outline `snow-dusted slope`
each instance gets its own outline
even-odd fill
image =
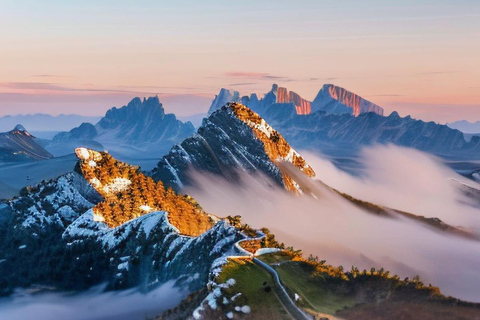
[[[191,168],[220,175],[228,179],[237,180],[239,171],[263,174],[281,186],[291,190],[299,188],[293,180],[289,177],[277,166],[276,161],[288,161],[309,176],[313,176],[314,172],[297,152],[293,150],[278,132],[271,127],[257,114],[241,104],[232,103],[213,113],[209,118],[204,120],[196,135],[183,141],[181,144],[174,146],[168,155],[164,156],[152,173],[153,177],[178,190],[183,186],[191,183],[188,171]]]
[[[184,236],[172,225],[168,221],[168,213],[163,211],[153,212],[127,222],[115,228],[110,228],[102,222],[94,221],[93,206],[102,200],[100,196],[80,174],[73,172],[50,181],[22,190],[19,196],[8,202],[0,203],[0,281],[0,295],[8,295],[16,288],[38,286],[47,286],[53,290],[82,290],[101,283],[107,283],[109,290],[137,286],[144,290],[150,290],[170,280],[175,280],[186,290],[197,290],[205,286],[213,262],[218,258],[224,256],[241,236],[229,223],[221,220],[206,232],[197,237]]]

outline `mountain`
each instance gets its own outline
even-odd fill
[[[21,123],[26,127],[28,127],[31,132],[40,131],[65,131],[77,126],[84,122],[92,122],[96,123],[100,118],[100,116],[65,115],[63,114],[57,116],[53,116],[48,114],[28,114],[26,115],[7,115],[0,118],[0,131],[5,131],[19,123]]]
[[[71,153],[76,147],[81,146],[97,149],[107,149],[121,159],[151,158],[163,156],[174,145],[194,133],[195,129],[191,123],[178,121],[174,114],[166,114],[162,105],[157,97],[151,97],[147,99],[134,98],[127,105],[120,108],[115,107],[107,111],[97,124],[84,123],[68,132],[59,133],[45,147],[56,155]],[[148,155],[145,154],[148,149]]]
[[[204,120],[202,125],[194,136],[173,147],[171,151],[159,162],[152,172],[152,177],[179,191],[182,187],[191,183],[188,170],[192,168],[220,175],[230,180],[238,180],[238,172],[246,171],[252,173],[259,173],[268,177],[278,185],[292,191],[302,191],[297,182],[283,170],[277,163],[282,161],[287,162],[299,169],[307,176],[311,177],[316,174],[305,161],[286,141],[278,132],[271,127],[257,114],[240,103],[228,103],[227,105],[212,113],[209,118]]]
[[[331,84],[325,84],[319,92],[312,103],[312,112],[319,111],[325,111],[326,113],[341,114],[345,113],[354,115],[356,117],[364,113],[372,112],[382,116],[384,111],[381,107],[359,96],[340,87],[335,86]]]
[[[17,162],[35,160],[40,160],[49,159],[53,157],[50,153],[37,143],[36,138],[32,135],[21,125],[17,125],[13,130],[6,132],[0,134],[0,162]]]
[[[94,286],[104,284],[103,290],[121,290],[131,288],[141,292],[151,291],[170,281],[188,296],[179,306],[162,314],[158,319],[265,318],[288,319],[287,313],[303,319],[306,311],[316,315],[333,315],[348,319],[373,318],[379,313],[401,315],[406,319],[414,319],[420,312],[424,319],[475,319],[480,315],[479,305],[443,296],[438,288],[425,284],[417,277],[403,280],[383,269],[358,270],[355,266],[348,270],[330,265],[314,256],[304,257],[301,252],[278,242],[267,228],[256,230],[242,223],[239,216],[223,218],[206,213],[192,197],[177,193],[163,183],[146,176],[137,167],[118,161],[108,153],[78,147],[75,151],[78,161],[74,171],[23,189],[18,197],[0,204],[0,296],[10,296],[14,293],[33,292],[41,298],[41,292],[58,292],[81,293]],[[215,136],[234,155],[229,161],[245,157],[245,161],[232,165],[239,169],[251,162],[249,169],[278,179],[276,183],[290,190],[300,191],[280,163],[293,167],[301,175],[307,177],[315,175],[312,170],[278,133],[256,114],[241,104],[232,103],[213,113],[204,123],[190,145],[195,151],[182,156],[201,159],[206,154],[202,151]],[[372,212],[382,220],[386,209],[349,197],[350,201]],[[213,155],[222,149],[214,145],[209,147]],[[325,303],[325,294],[334,301]]]
[[[464,120],[460,120],[462,121],[451,122],[453,123],[447,123],[447,124],[450,128],[459,130],[467,134],[480,134],[480,121],[475,122],[471,122]]]
[[[273,84],[272,90],[259,99],[256,94],[241,97],[240,102],[257,113],[280,132],[295,149],[310,149],[323,152],[332,156],[352,156],[363,146],[379,143],[384,144],[391,143],[402,146],[410,147],[449,158],[479,158],[480,137],[474,135],[466,137],[462,132],[436,123],[413,119],[409,116],[401,118],[396,111],[387,117],[383,116],[382,108],[342,88],[328,84],[322,87],[314,101],[310,102],[302,98],[297,94]],[[233,94],[224,88],[218,96],[229,97]],[[209,114],[218,109],[218,101],[213,101]]]
[[[131,144],[149,144],[154,143],[158,144],[170,141],[180,141],[191,134],[194,130],[193,126],[190,122],[184,123],[176,119],[175,114],[166,114],[161,103],[159,101],[158,97],[149,97],[151,98],[140,100],[139,98],[135,98],[127,105],[119,109],[114,107],[106,112],[105,116],[96,125],[99,137],[109,135],[109,138],[121,139]]]
[[[75,171],[31,187],[24,188],[18,197],[0,204],[0,284],[0,295],[10,295],[15,288],[49,287],[59,291],[66,290],[80,291],[105,282],[108,290],[137,287],[144,291],[153,289],[172,279],[184,290],[193,291],[205,287],[214,261],[225,254],[242,235],[225,220],[209,215],[190,197],[177,194],[146,177],[136,167],[117,161],[106,153],[81,148],[76,151],[80,159]]]
[[[51,142],[46,142],[45,147],[53,154],[60,156],[66,153],[71,153],[76,147],[81,146],[102,150],[105,147],[102,144],[95,140],[98,136],[98,132],[96,128],[93,124],[89,123],[83,123],[79,126],[74,128],[67,132],[60,132],[54,136]]]
[[[397,145],[409,147],[447,157],[480,157],[480,137],[472,137],[468,143],[460,131],[436,123],[413,119],[409,116],[401,118],[395,111],[386,118],[375,113],[365,113],[356,117],[346,114],[339,115],[322,112],[315,112],[309,115],[303,116],[296,115],[292,109],[285,106],[283,110],[272,108],[268,110],[264,117],[268,121],[279,130],[295,148],[322,148],[325,143],[348,149],[354,149],[364,145],[393,143]]]
[[[236,91],[232,92],[223,88],[213,101],[209,110],[209,115],[220,108],[228,102],[232,102],[239,101],[246,106],[263,116],[270,107],[287,104],[294,106],[296,114],[301,115],[307,115],[316,111],[323,111],[327,113],[340,114],[346,113],[356,116],[364,113],[373,112],[383,116],[383,108],[364,99],[359,96],[344,89],[330,84],[325,84],[319,92],[313,102],[311,102],[303,98],[298,94],[283,87],[279,87],[277,84],[273,84],[272,89],[259,100],[257,94],[252,94],[249,96],[244,96],[239,99],[239,93]]]

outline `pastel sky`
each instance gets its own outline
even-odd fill
[[[267,92],[274,82],[312,100],[324,83],[333,83],[356,93],[384,107],[387,114],[396,109],[400,114],[442,122],[463,119],[480,121],[480,0],[446,0],[310,1],[254,0],[232,1],[130,1],[0,0],[0,114],[36,113],[102,115],[109,107],[125,105],[132,97],[158,95],[168,111],[183,115],[205,112],[211,100],[221,87],[236,89],[245,94]]]

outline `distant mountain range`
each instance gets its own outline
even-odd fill
[[[63,114],[56,116],[38,113],[39,114],[15,115],[9,115],[0,117],[0,132],[9,130],[19,123],[28,128],[31,132],[40,131],[65,131],[77,126],[84,122],[96,123],[100,118],[100,116],[65,115]]]
[[[480,121],[475,122],[471,122],[464,120],[460,120],[462,121],[451,122],[453,123],[447,123],[447,125],[451,128],[456,129],[468,134],[480,134]]]
[[[297,149],[311,149],[329,154],[343,153],[357,150],[363,146],[378,143],[385,144],[390,143],[413,148],[447,157],[480,158],[480,137],[465,137],[462,132],[436,123],[413,119],[409,116],[401,118],[396,111],[387,117],[383,116],[383,109],[377,105],[362,98],[342,88],[327,84],[322,87],[314,101],[310,102],[302,98],[297,94],[274,84],[272,90],[265,94],[263,98],[259,99],[256,94],[240,97],[239,92],[232,92],[223,88],[213,101],[209,111],[211,113],[227,101],[239,101],[255,111],[274,127]]]
[[[232,91],[225,89],[221,89],[220,93],[214,99],[208,113],[210,114],[224,105],[228,102],[233,102],[238,101],[261,115],[274,104],[292,104],[295,108],[296,114],[301,115],[306,115],[318,111],[323,111],[327,113],[340,114],[350,114],[354,116],[358,116],[363,113],[372,112],[383,115],[383,108],[345,89],[329,84],[325,84],[312,102],[306,100],[296,93],[278,85],[274,84],[271,90],[265,94],[260,100],[256,94],[241,97],[238,91]]]
[[[230,102],[239,102],[257,113],[273,126],[297,149],[314,149],[331,155],[348,152],[354,152],[363,146],[378,143],[390,143],[414,148],[446,157],[478,158],[480,138],[440,124],[415,120],[408,116],[403,118],[395,112],[387,117],[383,116],[384,110],[379,106],[343,88],[330,84],[323,85],[313,102],[309,101],[292,91],[274,84],[271,90],[260,98],[255,94],[241,96],[239,92],[222,89],[212,102],[208,114],[212,114]],[[76,147],[82,146],[99,150],[105,149],[120,159],[141,165],[150,170],[160,158],[169,152],[172,146],[195,134],[195,128],[190,121],[182,122],[173,114],[166,114],[157,96],[146,99],[135,98],[122,108],[112,108],[95,124],[86,122],[70,130],[56,134],[51,140],[37,140],[47,151],[56,156],[72,153]],[[199,114],[193,119],[198,126],[203,115]],[[458,126],[465,125],[462,121]]]
[[[33,160],[43,160],[53,158],[53,155],[46,151],[42,146],[38,144],[35,137],[29,133],[27,131],[22,125],[17,125],[13,130],[6,132],[0,134],[0,162],[19,162]]]

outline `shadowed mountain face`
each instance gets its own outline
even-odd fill
[[[143,144],[182,140],[194,132],[194,127],[190,122],[184,123],[176,119],[175,114],[165,114],[162,104],[159,101],[157,96],[142,100],[138,98],[134,98],[128,105],[121,108],[113,108],[109,110],[96,126],[99,135],[110,135],[114,138],[121,139],[129,143],[138,143]]]
[[[364,145],[381,144],[391,143],[402,146],[410,147],[442,156],[453,157],[480,158],[480,137],[474,137],[468,142],[464,139],[464,135],[460,131],[432,122],[426,122],[408,117],[401,118],[395,111],[387,117],[383,117],[374,113],[368,113],[355,117],[345,114],[341,115],[327,114],[323,112],[317,112],[304,116],[298,116],[286,106],[282,110],[270,108],[264,117],[282,133],[292,145],[298,148],[317,148],[324,143],[328,143],[342,145],[346,148],[357,148]]]
[[[180,145],[174,146],[168,155],[164,156],[152,173],[154,179],[163,181],[167,185],[178,190],[183,186],[191,183],[187,170],[191,168],[220,175],[228,179],[236,180],[239,170],[255,173],[262,173],[280,186],[295,192],[302,191],[298,184],[275,163],[279,161],[285,161],[291,163],[307,176],[315,176],[314,172],[301,156],[292,148],[278,132],[271,127],[257,114],[248,108],[238,103],[231,103],[212,114],[209,118],[204,120],[196,135],[183,141]]]
[[[81,146],[97,149],[107,149],[120,158],[136,158],[148,150],[148,156],[142,157],[159,157],[167,152],[174,145],[192,134],[195,130],[191,123],[177,120],[174,114],[166,114],[157,96],[146,99],[135,98],[125,106],[120,108],[115,107],[107,111],[105,115],[96,125],[85,123],[67,132],[63,132],[56,135],[51,143],[47,144],[46,148],[58,155],[72,153],[76,147]]]
[[[17,162],[33,160],[43,160],[53,158],[53,156],[41,146],[37,142],[35,137],[26,131],[24,127],[18,124],[13,130],[4,133],[0,133],[0,162]]]

